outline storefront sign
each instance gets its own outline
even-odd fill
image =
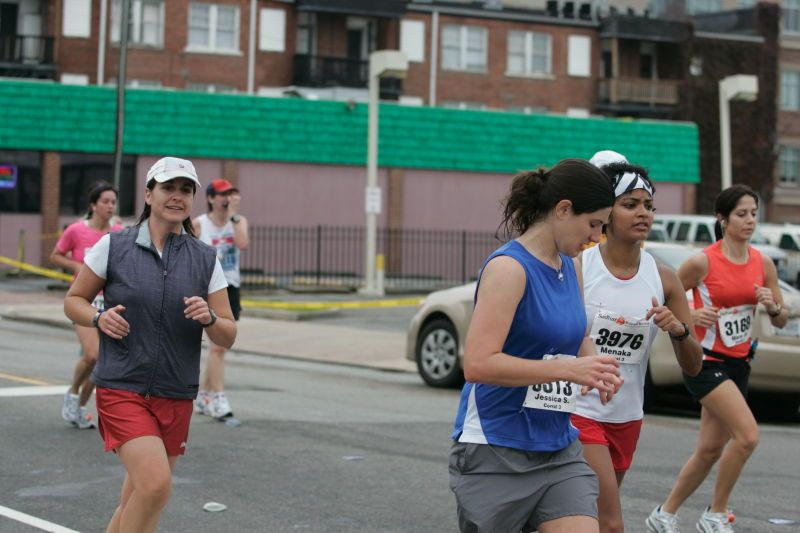
[[[16,187],[17,181],[17,166],[13,165],[0,165],[0,189],[12,189]]]

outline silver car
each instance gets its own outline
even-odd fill
[[[417,363],[418,370],[425,383],[435,387],[456,387],[463,383],[463,344],[472,314],[476,282],[449,289],[433,292],[421,303],[408,328],[406,358]],[[753,361],[750,382],[751,391],[781,393],[780,410],[795,414],[800,404],[800,291],[780,280],[780,285],[786,305],[791,311],[789,322],[783,330],[774,328],[762,306],[758,306],[753,334],[759,341],[757,356]],[[648,372],[649,398],[658,387],[682,384],[682,375],[667,335],[660,330],[653,344]],[[671,243],[647,242],[644,247],[658,260],[675,270],[691,255],[698,253],[697,248]]]

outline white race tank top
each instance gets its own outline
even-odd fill
[[[206,214],[198,216],[198,220],[200,227],[200,240],[205,243],[210,245],[217,249],[217,254],[223,270],[226,279],[229,284],[235,287],[240,287],[240,251],[236,246],[234,242],[234,232],[233,223],[229,221],[221,227],[214,224]]]
[[[603,422],[620,423],[643,419],[643,392],[650,349],[658,329],[651,319],[645,322],[644,318],[651,307],[654,295],[663,306],[664,292],[656,261],[647,251],[642,250],[639,268],[635,276],[628,280],[619,279],[609,272],[602,258],[599,245],[583,251],[582,264],[585,306],[588,326],[598,354],[615,356],[620,362],[620,374],[624,379],[624,384],[608,404],[602,406],[597,390],[593,389],[585,396],[579,395],[576,414],[584,417]]]

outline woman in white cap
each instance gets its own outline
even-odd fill
[[[78,325],[100,329],[100,356],[92,376],[95,384],[100,433],[105,443],[105,450],[117,453],[127,472],[122,488],[120,502],[107,528],[108,532],[129,531],[154,532],[171,493],[171,473],[178,457],[185,452],[193,402],[198,390],[201,341],[203,329],[216,344],[229,347],[234,343],[236,330],[227,296],[227,284],[215,251],[194,237],[190,214],[195,194],[200,184],[191,161],[166,156],[156,162],[147,173],[144,209],[135,226],[104,236],[88,254],[80,274],[65,298],[65,314]],[[97,311],[90,303],[102,289],[105,296],[105,311]]]
[[[670,335],[677,360],[685,373],[695,375],[701,368],[701,348],[691,334],[690,313],[684,290],[676,274],[656,261],[642,246],[652,225],[654,212],[653,199],[654,188],[645,169],[628,163],[622,154],[603,150],[590,160],[601,167],[613,181],[616,197],[605,231],[606,241],[585,251],[575,260],[583,279],[584,298],[591,341],[588,345],[600,355],[612,355],[620,363],[620,374],[625,383],[611,402],[599,402],[597,390],[578,397],[576,410],[572,417],[572,424],[581,431],[579,437],[584,447],[584,456],[598,477],[600,488],[598,503],[600,531],[604,533],[618,533],[624,530],[619,490],[625,474],[631,465],[642,425],[644,386],[651,344],[659,328]]]

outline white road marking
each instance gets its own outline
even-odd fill
[[[0,388],[0,397],[19,397],[36,396],[59,395],[64,395],[67,389],[68,385],[58,385],[54,386],[38,386],[16,387],[10,387]]]
[[[32,516],[0,505],[0,515],[5,516],[11,519],[37,528],[52,533],[81,533],[77,531]]]

